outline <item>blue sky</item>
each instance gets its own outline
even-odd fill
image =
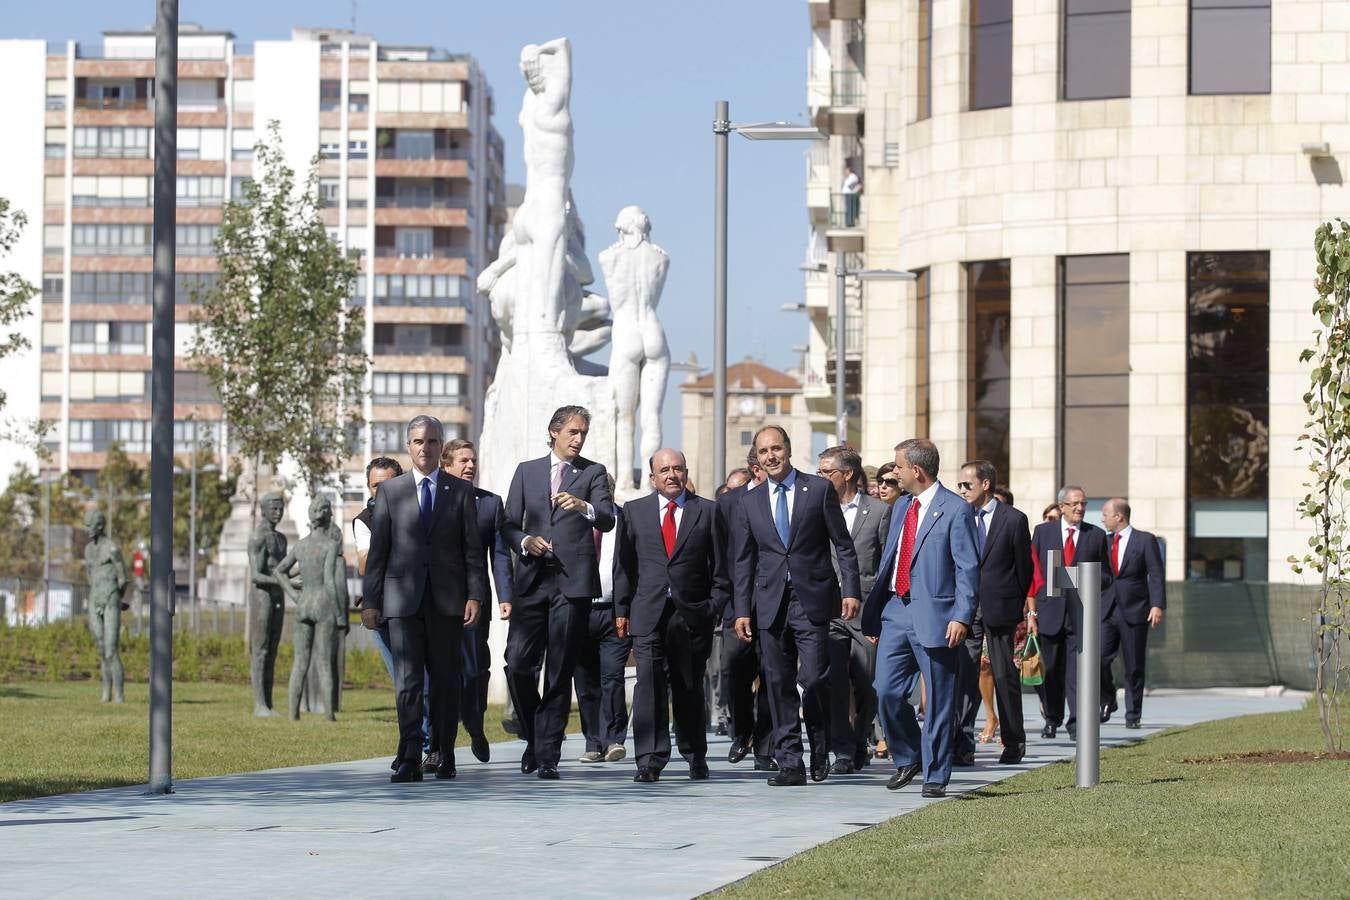
[[[806,4],[800,0],[680,0],[624,2],[609,0],[381,0],[358,0],[355,27],[389,43],[427,43],[476,56],[487,72],[496,96],[496,126],[505,139],[509,181],[523,178],[517,115],[523,85],[516,67],[521,45],[567,35],[573,42],[576,161],[573,189],[586,226],[591,257],[611,241],[614,216],[624,204],[644,206],[653,222],[652,238],[673,257],[661,309],[675,361],[695,353],[705,366],[712,361],[712,112],[716,99],[729,100],[733,121],[805,120],[805,69],[809,32]],[[806,319],[779,307],[801,299],[800,264],[806,243],[804,143],[751,143],[733,136],[730,155],[730,363],[751,354],[783,369],[798,361],[789,348],[806,340]],[[154,22],[155,0],[49,0],[43,3],[8,3],[0,36],[99,43],[101,29],[145,26]],[[237,0],[231,3],[181,0],[180,20],[233,31],[241,42],[288,37],[292,26],[347,26],[352,6],[344,0]],[[673,375],[664,417],[668,435],[678,434],[678,378]]]

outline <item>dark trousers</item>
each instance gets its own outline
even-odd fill
[[[876,696],[873,681],[875,676],[876,646],[864,638],[858,620],[834,619],[828,629],[830,747],[837,760],[848,760],[857,765],[866,764],[868,757],[868,745],[876,710]]]
[[[1044,670],[1044,682],[1036,688],[1042,704],[1046,724],[1058,727],[1063,723],[1066,692],[1070,679],[1070,670],[1076,677],[1076,665],[1072,665],[1069,643],[1070,635],[1067,630],[1061,630],[1057,635],[1038,634],[1038,638]],[[1076,697],[1076,685],[1072,693]],[[1072,718],[1072,705],[1069,712]]]
[[[958,666],[957,677],[957,727],[955,737],[955,753],[957,757],[970,756],[976,752],[975,727],[982,701],[979,688],[980,667],[985,631],[978,615],[967,636],[956,649]]]
[[[690,629],[671,601],[667,601],[662,617],[652,633],[635,637],[633,643],[637,667],[633,714],[636,762],[639,768],[663,769],[670,759],[669,709],[673,705],[677,746],[682,757],[691,763],[706,760],[707,744],[703,678],[711,650],[712,634],[708,628]]]
[[[1116,687],[1110,666],[1118,654],[1123,657],[1126,695],[1125,700],[1125,719],[1127,723],[1140,722],[1145,681],[1146,646],[1150,627],[1147,621],[1137,624],[1128,623],[1117,606],[1102,625],[1102,649],[1103,657],[1101,671],[1102,703],[1108,703],[1115,698]]]
[[[613,604],[601,606],[591,605],[586,629],[575,665],[574,682],[586,750],[603,753],[613,744],[625,744],[629,719],[625,696],[625,668],[633,643],[632,639],[620,639],[615,630]]]
[[[1001,742],[1004,747],[1024,747],[1026,742],[1022,696],[1021,674],[1014,652],[1014,639],[1017,625],[1009,626],[986,626],[985,631],[989,661],[994,682],[995,696]]]
[[[880,716],[892,759],[897,769],[914,764],[922,765],[924,783],[947,784],[950,776],[956,726],[958,650],[946,646],[925,648],[916,635],[909,605],[893,595],[882,611],[882,627],[878,648],[876,680]],[[926,685],[927,701],[924,725],[920,730],[910,698],[921,674]]]
[[[590,598],[570,598],[562,595],[552,574],[546,571],[532,590],[519,596],[513,605],[506,652],[508,685],[521,728],[521,736],[540,765],[556,766],[560,758],[561,747],[571,707],[572,678],[576,660],[586,633],[591,603]],[[539,690],[536,674],[543,664],[543,692]]]
[[[425,683],[428,695],[429,718],[432,729],[439,739],[442,754],[453,755],[459,720],[459,688],[463,661],[462,648],[463,616],[443,616],[434,609],[430,596],[424,596],[419,610],[412,616],[388,619],[389,638],[396,671],[396,702],[400,734],[399,759],[420,762],[424,739],[423,724],[423,692]]]
[[[760,629],[764,678],[773,726],[772,740],[774,756],[781,770],[805,771],[799,709],[803,712],[813,761],[828,754],[829,735],[827,622],[818,625],[812,622],[797,599],[793,588],[788,584],[777,618],[770,627]],[[798,685],[802,689],[799,702]]]
[[[467,733],[474,739],[483,736],[485,705],[485,691],[486,673],[479,661],[481,637],[486,632],[487,622],[481,621],[474,626],[464,631],[462,637],[462,668],[460,700],[461,721]]]
[[[729,719],[729,729],[733,742],[742,743],[752,746],[754,755],[760,759],[768,759],[772,754],[770,743],[772,725],[767,691],[762,680],[757,691],[754,685],[761,672],[760,633],[755,629],[753,640],[748,643],[737,638],[729,626],[724,626],[721,663],[722,670],[721,681],[725,693]]]

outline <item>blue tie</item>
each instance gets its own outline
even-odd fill
[[[987,535],[985,518],[988,511],[985,509],[980,509],[977,514],[977,552],[982,556]]]
[[[780,483],[776,485],[777,493],[775,504],[775,526],[781,541],[786,550],[789,542],[789,521],[786,497],[787,489],[786,485]]]
[[[421,482],[420,505],[421,520],[425,530],[429,530],[431,525],[433,510],[433,496],[431,488],[431,477],[426,477]]]

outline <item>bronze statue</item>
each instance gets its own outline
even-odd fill
[[[254,716],[273,716],[278,714],[273,708],[272,699],[276,657],[283,626],[285,594],[280,583],[273,573],[287,552],[287,540],[276,528],[284,513],[284,498],[279,492],[268,492],[260,500],[261,520],[249,540],[248,551],[252,586],[252,621],[250,674],[255,703]]]
[[[124,670],[119,654],[120,614],[124,606],[122,599],[127,583],[127,572],[120,550],[106,535],[106,517],[102,511],[93,508],[85,517],[85,526],[90,540],[84,550],[84,560],[89,586],[89,626],[100,657],[102,685],[101,701],[124,703]]]
[[[336,707],[335,674],[337,635],[348,628],[345,564],[341,555],[341,544],[334,540],[331,532],[332,510],[330,500],[316,495],[308,508],[311,531],[274,569],[274,575],[284,591],[295,602],[294,659],[289,685],[289,710],[292,721],[298,719],[312,657],[323,707],[322,711],[328,720],[334,720]],[[291,571],[299,564],[299,579],[293,581]]]

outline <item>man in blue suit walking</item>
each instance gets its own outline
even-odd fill
[[[879,643],[875,681],[881,720],[897,770],[886,787],[897,791],[923,772],[923,797],[944,797],[951,770],[956,722],[958,647],[967,634],[975,612],[979,586],[979,566],[973,512],[960,496],[938,484],[939,454],[931,440],[909,439],[896,446],[895,473],[909,496],[896,503],[878,575],[863,612],[862,632]],[[920,673],[927,687],[927,717],[921,734],[909,699]]]

